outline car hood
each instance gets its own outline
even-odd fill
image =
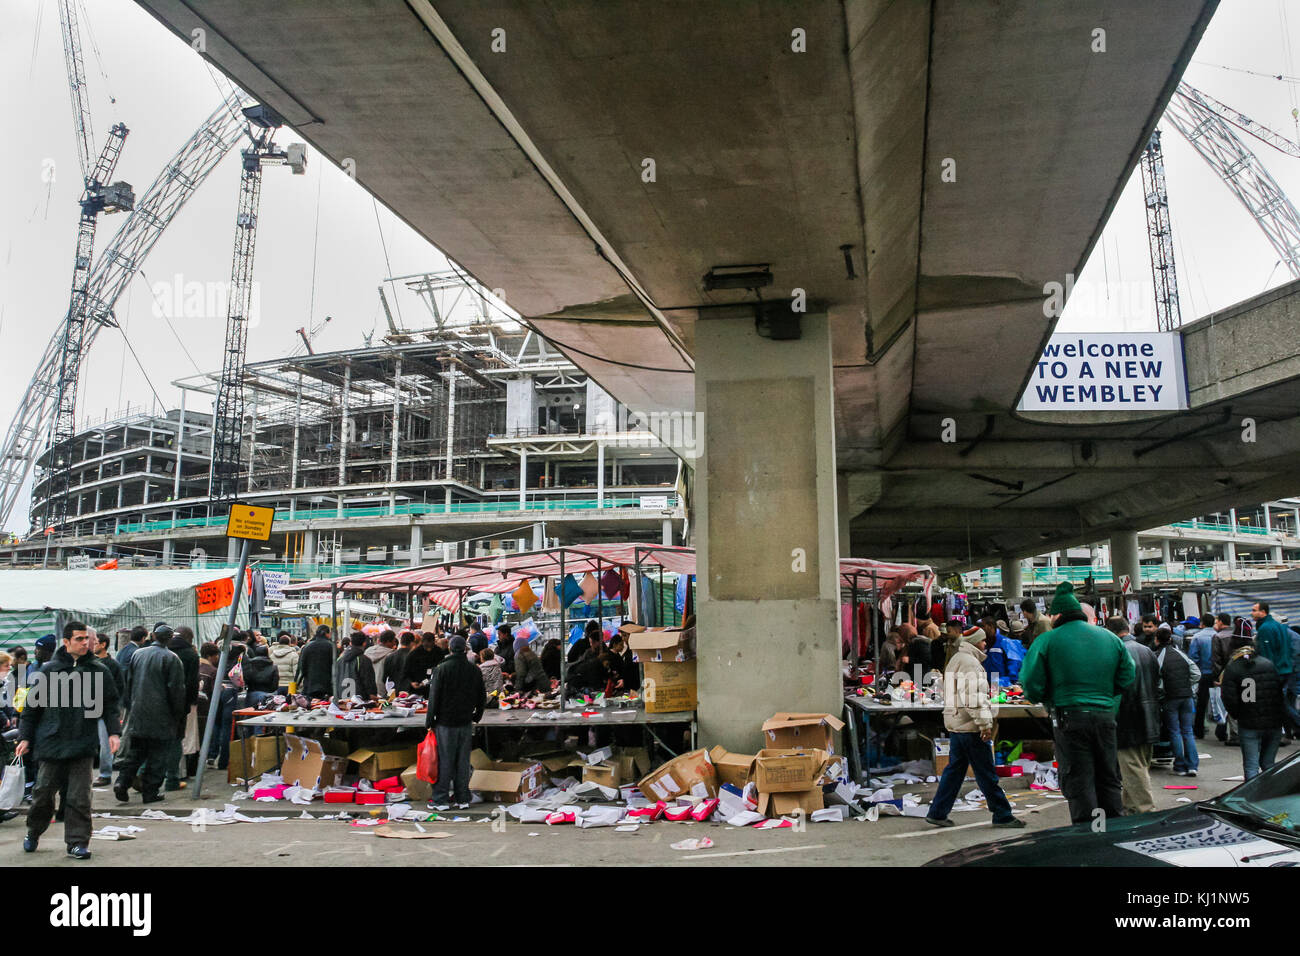
[[[1124,817],[1108,822],[1105,832],[1095,833],[1088,824],[1058,828],[1007,840],[965,848],[929,861],[925,866],[1129,866],[1235,867],[1240,866],[1300,866],[1300,850],[1262,838],[1192,805],[1172,810]]]

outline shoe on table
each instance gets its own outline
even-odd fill
[[[31,853],[35,852],[38,846],[39,841],[39,837],[27,832],[22,843],[24,852]]]
[[[72,858],[78,860],[86,860],[91,858],[92,854],[90,850],[83,844],[79,844],[68,847],[67,851],[67,855]]]
[[[938,827],[953,827],[955,824],[950,818],[934,818],[927,816],[925,818],[926,823]]]
[[[427,804],[427,809],[438,812],[443,812],[447,811],[451,808],[449,804],[437,804],[431,799]]]
[[[1002,821],[993,821],[992,826],[996,828],[1026,828],[1026,821],[1014,817],[1010,819]]]

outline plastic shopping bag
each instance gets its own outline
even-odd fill
[[[438,774],[438,764],[436,734],[434,730],[429,730],[425,738],[417,747],[417,778],[431,784],[437,784]]]
[[[21,757],[15,757],[11,763],[4,768],[3,776],[0,780],[0,810],[8,810],[18,807],[22,800],[25,790],[25,772]]]

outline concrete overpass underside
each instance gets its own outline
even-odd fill
[[[1035,422],[1013,410],[1055,322],[1043,315],[1044,286],[1080,272],[1215,8],[1214,0],[1148,0],[1142,4],[872,0],[742,3],[477,0],[322,0],[309,4],[266,4],[258,0],[137,0],[187,43],[202,29],[208,58],[337,163],[348,163],[363,186],[507,301],[606,389],[634,409],[704,414],[703,446],[679,448],[694,463],[701,627],[710,626],[714,650],[700,665],[700,684],[718,686],[745,649],[745,673],[784,672],[775,641],[756,650],[743,622],[746,601],[763,597],[771,630],[811,634],[799,652],[832,661],[839,649],[834,551],[848,533],[855,555],[927,559],[947,568],[983,564],[1189,516],[1212,507],[1291,494],[1300,441],[1300,368],[1292,332],[1276,338],[1276,315],[1294,321],[1289,297],[1251,304],[1187,339],[1192,412],[1148,421]],[[753,745],[754,690],[720,690],[702,719],[728,747]],[[782,691],[803,706],[838,710],[838,677],[820,666]],[[766,265],[772,282],[760,291],[706,288],[705,274],[722,266]],[[808,299],[798,342],[758,335],[756,316],[784,318],[801,293]],[[1257,419],[1258,441],[1240,442],[1241,417]],[[944,419],[956,420],[957,442],[941,442]]]

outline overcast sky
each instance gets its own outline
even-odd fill
[[[8,373],[0,381],[0,429],[6,428],[47,342],[67,309],[80,181],[55,0],[6,0],[0,42],[0,115],[7,133],[0,151],[0,182],[7,184],[7,200],[0,204],[0,337]],[[312,154],[307,176],[272,167],[264,176],[256,265],[261,321],[250,333],[248,355],[253,362],[289,353],[297,344],[296,328],[335,318],[316,341],[320,349],[357,348],[382,319],[375,288],[384,277],[444,268],[438,252],[374,202],[353,180]],[[130,0],[84,0],[83,38],[97,150],[113,121],[131,128],[117,172],[142,194],[163,164],[218,103],[218,88],[201,58]],[[180,398],[172,380],[216,367],[224,331],[225,309],[185,309],[187,283],[222,289],[229,277],[239,172],[233,153],[221,163],[159,242],[115,310],[163,402],[173,408]],[[1170,127],[1164,140],[1183,320],[1192,320],[1290,280],[1258,227],[1203,161]],[[1187,81],[1293,140],[1300,140],[1293,111],[1298,85],[1236,71],[1298,75],[1287,41],[1300,50],[1300,3],[1288,18],[1282,0],[1223,0],[1187,72]],[[1150,274],[1140,176],[1134,175],[1082,276],[1060,326],[1070,330],[1154,330]],[[116,331],[105,330],[87,360],[80,391],[81,415],[90,419],[154,401],[153,392]],[[1287,193],[1300,198],[1300,162],[1248,139]],[[95,252],[103,251],[120,223],[120,216],[102,216]],[[409,324],[421,324],[418,301],[408,293],[397,304]],[[156,314],[168,304],[183,306],[170,325]],[[25,506],[5,527],[26,530]],[[52,185],[42,178],[51,161],[56,174]],[[291,130],[281,132],[280,143],[293,141]],[[156,302],[153,289],[168,289]]]

